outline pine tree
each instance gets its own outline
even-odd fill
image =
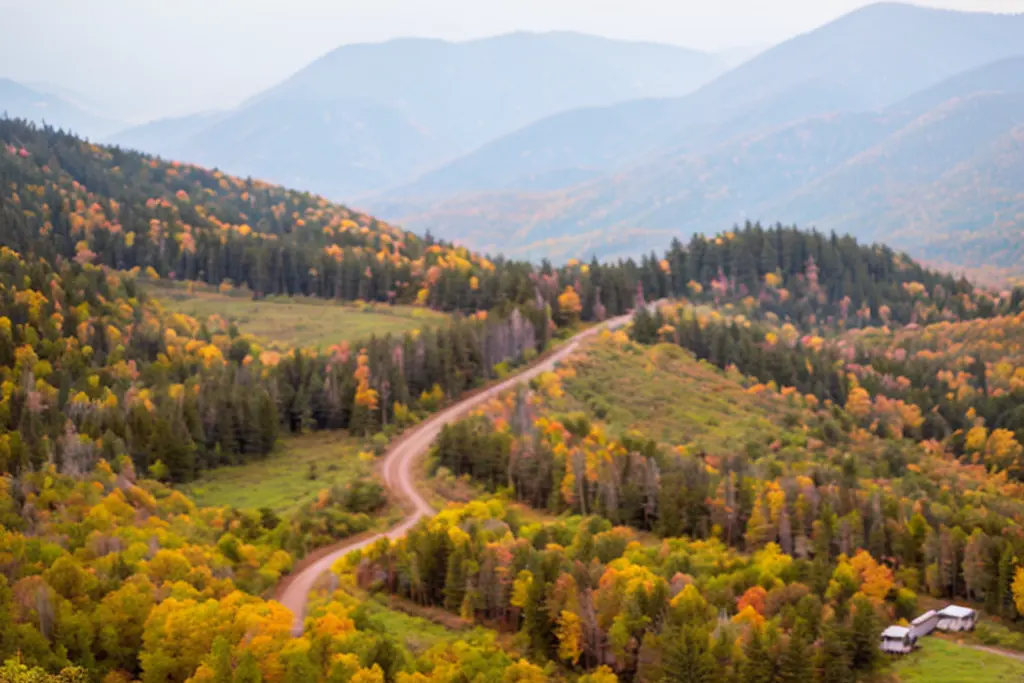
[[[878,666],[880,649],[878,645],[881,631],[880,623],[873,605],[868,599],[862,597],[856,599],[853,604],[853,616],[850,641],[851,645],[851,665],[855,670],[869,672],[874,670]]]
[[[718,680],[718,667],[709,647],[709,634],[704,627],[697,625],[691,625],[669,631],[663,639],[665,649],[663,661],[662,683],[711,683]]]
[[[1013,549],[1010,543],[1004,541],[1002,551],[999,556],[994,587],[990,597],[992,603],[990,607],[995,613],[1008,617],[1014,616],[1014,610],[1010,587],[1014,576],[1014,569],[1015,565]]]
[[[807,643],[803,631],[804,627],[795,627],[790,635],[788,643],[780,658],[778,675],[776,680],[780,683],[804,683],[811,679],[811,668]]]
[[[817,683],[850,683],[855,679],[850,663],[850,657],[846,643],[848,635],[845,629],[835,620],[831,620],[822,627],[822,643],[818,650],[815,667]]]
[[[464,544],[460,544],[448,557],[446,580],[444,590],[445,599],[444,604],[447,610],[456,611],[461,607],[466,591],[466,573],[465,569],[466,555]]]
[[[770,232],[765,235],[760,256],[760,269],[762,273],[774,273],[779,266],[778,254],[774,245],[774,236]]]
[[[751,631],[750,637],[744,646],[744,662],[740,672],[742,682],[747,683],[773,683],[775,672],[775,663],[766,646],[761,626],[755,626]]]

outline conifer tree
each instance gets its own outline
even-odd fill
[[[773,683],[775,675],[775,665],[773,658],[766,645],[762,627],[758,625],[752,628],[748,639],[744,646],[744,661],[740,673],[740,679],[746,683]]]
[[[663,638],[665,650],[663,658],[663,672],[661,680],[665,683],[711,683],[719,680],[717,663],[710,650],[710,638],[706,629],[699,625],[688,625],[668,631]]]
[[[878,645],[881,631],[880,623],[873,605],[868,599],[862,597],[854,600],[850,641],[851,649],[851,665],[855,670],[869,672],[874,670],[879,663],[880,650]]]

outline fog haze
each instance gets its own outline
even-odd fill
[[[228,107],[290,75],[319,56],[345,43],[382,41],[401,36],[421,36],[465,40],[515,31],[573,30],[615,38],[663,42],[715,52],[775,43],[820,25],[867,3],[862,0],[721,0],[705,3],[658,0],[496,0],[489,2],[462,0],[376,0],[369,2],[318,0],[177,0],[170,2],[42,0],[33,2],[0,0],[5,39],[0,42],[0,76],[26,83],[48,83],[106,104],[103,115],[130,122]],[[1011,12],[1024,10],[1024,0],[939,0],[928,5],[965,10]]]

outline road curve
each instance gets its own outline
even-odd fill
[[[285,578],[278,587],[277,599],[295,615],[292,633],[297,637],[303,633],[305,608],[309,594],[318,578],[340,558],[352,551],[371,545],[383,537],[394,539],[402,537],[422,518],[432,515],[434,511],[416,489],[413,467],[417,459],[428,451],[443,426],[461,418],[473,409],[493,398],[497,394],[553,368],[575,350],[581,342],[606,328],[617,328],[628,322],[631,316],[627,315],[611,319],[602,324],[580,333],[543,360],[515,375],[485,390],[472,395],[438,413],[406,433],[387,453],[382,463],[383,482],[391,494],[407,508],[408,514],[401,522],[387,531],[340,543],[297,573]]]

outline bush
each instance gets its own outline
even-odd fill
[[[1014,631],[999,623],[988,621],[983,621],[976,626],[975,633],[979,641],[985,645],[994,646],[1020,651],[1024,651],[1024,634]]]
[[[915,592],[907,588],[900,588],[896,594],[895,605],[895,611],[897,618],[910,619],[916,617],[917,605],[917,596]]]

